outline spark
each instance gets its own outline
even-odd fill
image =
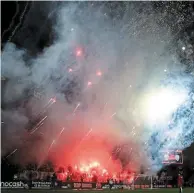
[[[7,32],[13,27],[14,21],[19,11],[19,5],[17,1],[16,2],[16,11],[9,26],[6,30],[5,29],[2,35],[2,40],[4,36],[6,32]]]
[[[79,147],[82,143],[89,135],[92,131],[92,127],[81,140],[78,146]]]
[[[24,16],[26,12],[29,2],[27,2],[25,6],[24,10],[21,15],[19,22],[18,26],[17,24],[16,26],[8,40],[10,43],[11,40],[15,34],[17,30],[21,24]]]
[[[53,140],[48,149],[47,153],[45,154],[47,154],[46,157],[48,155],[55,142],[55,140]],[[39,163],[38,168],[41,166],[45,158],[43,158]]]
[[[183,51],[187,48],[183,46],[182,49]]]
[[[90,86],[92,85],[92,82],[90,81],[88,81],[87,85]]]
[[[73,114],[74,114],[80,105],[80,103],[78,103],[73,112]]]
[[[55,141],[54,139],[49,147],[48,152],[49,153],[55,142]]]
[[[72,68],[69,68],[68,72],[72,72],[73,71]]]
[[[165,70],[164,68],[164,72],[167,72],[166,68]]]
[[[79,57],[82,55],[82,50],[80,48],[76,50],[76,56]]]
[[[6,158],[7,158],[14,154],[18,149],[16,149],[12,151]]]
[[[29,133],[32,134],[40,128],[44,123],[41,123],[40,125],[36,127],[36,128],[32,131]]]
[[[41,127],[44,123],[42,122],[48,117],[46,116],[40,120],[36,125],[34,128],[36,129],[33,129],[31,133],[30,134],[34,133],[35,131]]]
[[[116,115],[116,112],[112,114],[110,118],[111,118]]]
[[[56,102],[56,98],[54,97],[55,98],[51,98],[48,102],[43,108],[43,109],[48,108],[53,104]]]
[[[58,136],[56,140],[55,139],[56,143],[59,139],[65,128],[63,127]]]
[[[87,138],[92,131],[92,127],[86,135]]]
[[[61,135],[65,128],[63,127],[59,135]]]
[[[52,98],[51,97],[51,102],[52,104],[56,102],[56,97]]]
[[[102,76],[102,72],[101,71],[97,71],[96,74],[98,76]]]

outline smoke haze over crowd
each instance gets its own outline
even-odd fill
[[[170,9],[166,4],[165,11],[155,8],[151,2],[145,2],[101,3],[83,2],[59,3],[49,2],[44,10],[37,10],[37,5],[29,11],[23,23],[24,27],[15,38],[23,47],[18,48],[14,43],[8,42],[2,52],[2,75],[8,80],[2,98],[7,107],[2,112],[2,119],[5,124],[2,134],[2,156],[7,155],[13,156],[15,162],[25,164],[33,160],[40,165],[49,158],[58,165],[76,164],[91,161],[98,161],[106,167],[116,170],[122,168],[132,168],[139,171],[141,166],[159,168],[161,165],[159,152],[171,148],[185,149],[194,141],[193,132],[193,87],[193,81],[192,68],[188,74],[186,65],[180,61],[176,49],[189,55],[192,50],[183,42],[174,44],[173,42],[181,26],[191,25],[192,19],[186,13],[182,12],[181,4],[175,9]],[[27,28],[34,23],[39,28],[54,36],[51,44],[44,48],[42,52],[32,56],[28,50],[35,50],[36,41],[29,37]],[[37,17],[37,12],[47,16],[51,27],[47,29]],[[113,150],[123,144],[127,144],[117,157],[112,154]]]

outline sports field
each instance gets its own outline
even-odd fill
[[[175,188],[176,189],[155,189],[149,190],[151,189],[137,190],[104,190],[62,190],[64,189],[56,190],[2,190],[2,193],[50,193],[71,193],[75,192],[86,193],[100,193],[98,192],[107,193],[111,193],[109,192],[118,193],[122,193],[120,192],[127,193],[125,192],[136,193],[134,192],[139,193],[179,193],[179,190]],[[185,188],[183,191],[183,193],[194,193],[194,188]]]

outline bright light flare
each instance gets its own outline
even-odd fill
[[[90,81],[88,81],[87,85],[90,86],[92,85],[92,82]]]
[[[164,88],[151,93],[147,95],[145,102],[145,113],[149,123],[154,123],[163,121],[167,121],[167,120],[178,107],[182,104],[183,104],[186,99],[187,95],[186,92],[182,91],[176,91],[171,88]]]
[[[56,102],[56,97],[52,98],[51,98],[49,102],[53,103],[52,104]]]
[[[70,69],[69,67],[68,72],[72,72],[73,71],[71,67]]]
[[[185,51],[186,47],[184,46],[183,45],[182,50]]]
[[[81,48],[78,48],[76,51],[76,56],[78,57],[82,56],[83,52]]]
[[[97,71],[96,74],[98,76],[102,76],[102,72],[101,71]]]
[[[92,164],[91,162],[92,167],[97,167],[101,165],[97,162],[93,162]]]

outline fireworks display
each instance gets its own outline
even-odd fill
[[[100,167],[99,171],[104,175],[111,171],[112,173],[124,170],[140,171],[142,165],[146,168],[159,169],[162,164],[161,152],[167,149],[178,149],[182,150],[190,145],[194,140],[194,111],[193,107],[194,99],[194,92],[192,68],[188,71],[186,64],[181,62],[174,50],[190,54],[191,48],[186,44],[181,43],[174,44],[173,42],[176,37],[174,23],[179,24],[179,18],[185,17],[185,21],[189,25],[191,21],[182,12],[182,16],[178,16],[175,10],[170,14],[174,16],[173,22],[167,18],[166,13],[160,10],[156,11],[151,4],[137,3],[130,2],[122,4],[121,9],[109,10],[105,4],[91,3],[81,5],[75,3],[61,4],[60,8],[56,6],[55,18],[48,18],[53,20],[53,29],[56,39],[40,53],[35,56],[30,56],[27,62],[25,58],[29,53],[10,42],[6,44],[2,53],[2,76],[8,80],[3,92],[3,100],[5,104],[18,103],[13,107],[1,111],[5,129],[2,133],[4,136],[2,140],[2,154],[20,163],[25,164],[32,160],[40,164],[49,158],[58,166],[77,165],[81,171],[88,171],[95,167]],[[47,8],[49,13],[55,8]],[[28,24],[29,20],[25,19],[24,25]]]

